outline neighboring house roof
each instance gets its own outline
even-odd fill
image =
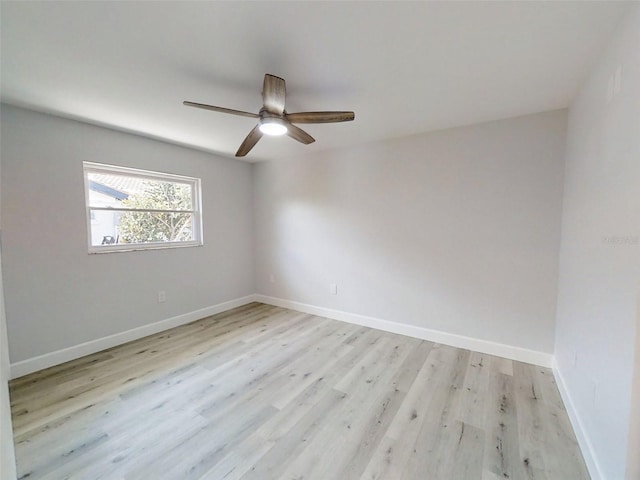
[[[122,200],[127,199],[129,195],[125,193],[109,187],[100,183],[89,180],[89,189],[106,195],[114,198],[118,200]]]

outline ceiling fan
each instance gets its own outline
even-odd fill
[[[235,154],[239,157],[244,156],[253,148],[263,135],[282,135],[286,134],[292,138],[304,144],[314,143],[315,139],[306,132],[292,123],[329,123],[351,121],[356,117],[353,111],[334,111],[287,113],[285,109],[285,100],[286,92],[284,79],[270,74],[265,74],[262,94],[263,98],[263,105],[258,114],[187,101],[183,101],[183,105],[259,119],[258,123],[247,136]]]

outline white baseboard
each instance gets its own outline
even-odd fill
[[[431,341],[546,367],[552,367],[552,354],[522,348],[424,328],[351,313],[258,294],[254,294],[218,304],[122,332],[14,363],[10,367],[11,378],[15,378],[134,340],[150,335],[256,301],[272,305],[390,332]]]
[[[284,299],[257,294],[254,300],[267,304],[295,310],[302,312],[373,328],[393,333],[414,337],[452,346],[532,364],[549,368],[552,366],[552,354],[527,349],[499,343],[444,332],[352,313],[320,307]]]
[[[63,349],[10,364],[10,373],[12,379],[40,370],[91,354],[134,340],[201,319],[234,308],[256,301],[256,295],[250,295],[207,307],[129,330],[111,335]]]
[[[552,366],[554,377],[574,431],[588,470],[592,480],[604,480],[605,478],[600,467],[591,442],[584,427],[580,417],[575,407],[563,376],[555,359]]]

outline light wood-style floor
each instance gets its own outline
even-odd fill
[[[569,480],[589,478],[550,370],[534,366],[255,303],[14,380],[10,384],[19,478],[37,479],[220,480],[316,479],[329,480],[370,479],[486,480],[523,479]]]

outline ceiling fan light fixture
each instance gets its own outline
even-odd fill
[[[260,123],[259,130],[264,134],[274,136],[280,136],[286,134],[288,130],[285,124],[279,119],[266,119]]]
[[[286,88],[284,79],[270,74],[265,74],[263,84],[263,105],[258,114],[205,104],[187,101],[182,102],[187,106],[193,107],[246,117],[257,118],[258,122],[245,138],[235,155],[240,158],[246,156],[264,135],[279,136],[286,135],[299,142],[306,145],[313,143],[315,139],[302,129],[295,125],[299,123],[330,123],[352,121],[356,117],[353,111],[322,111],[287,113],[285,107]]]

